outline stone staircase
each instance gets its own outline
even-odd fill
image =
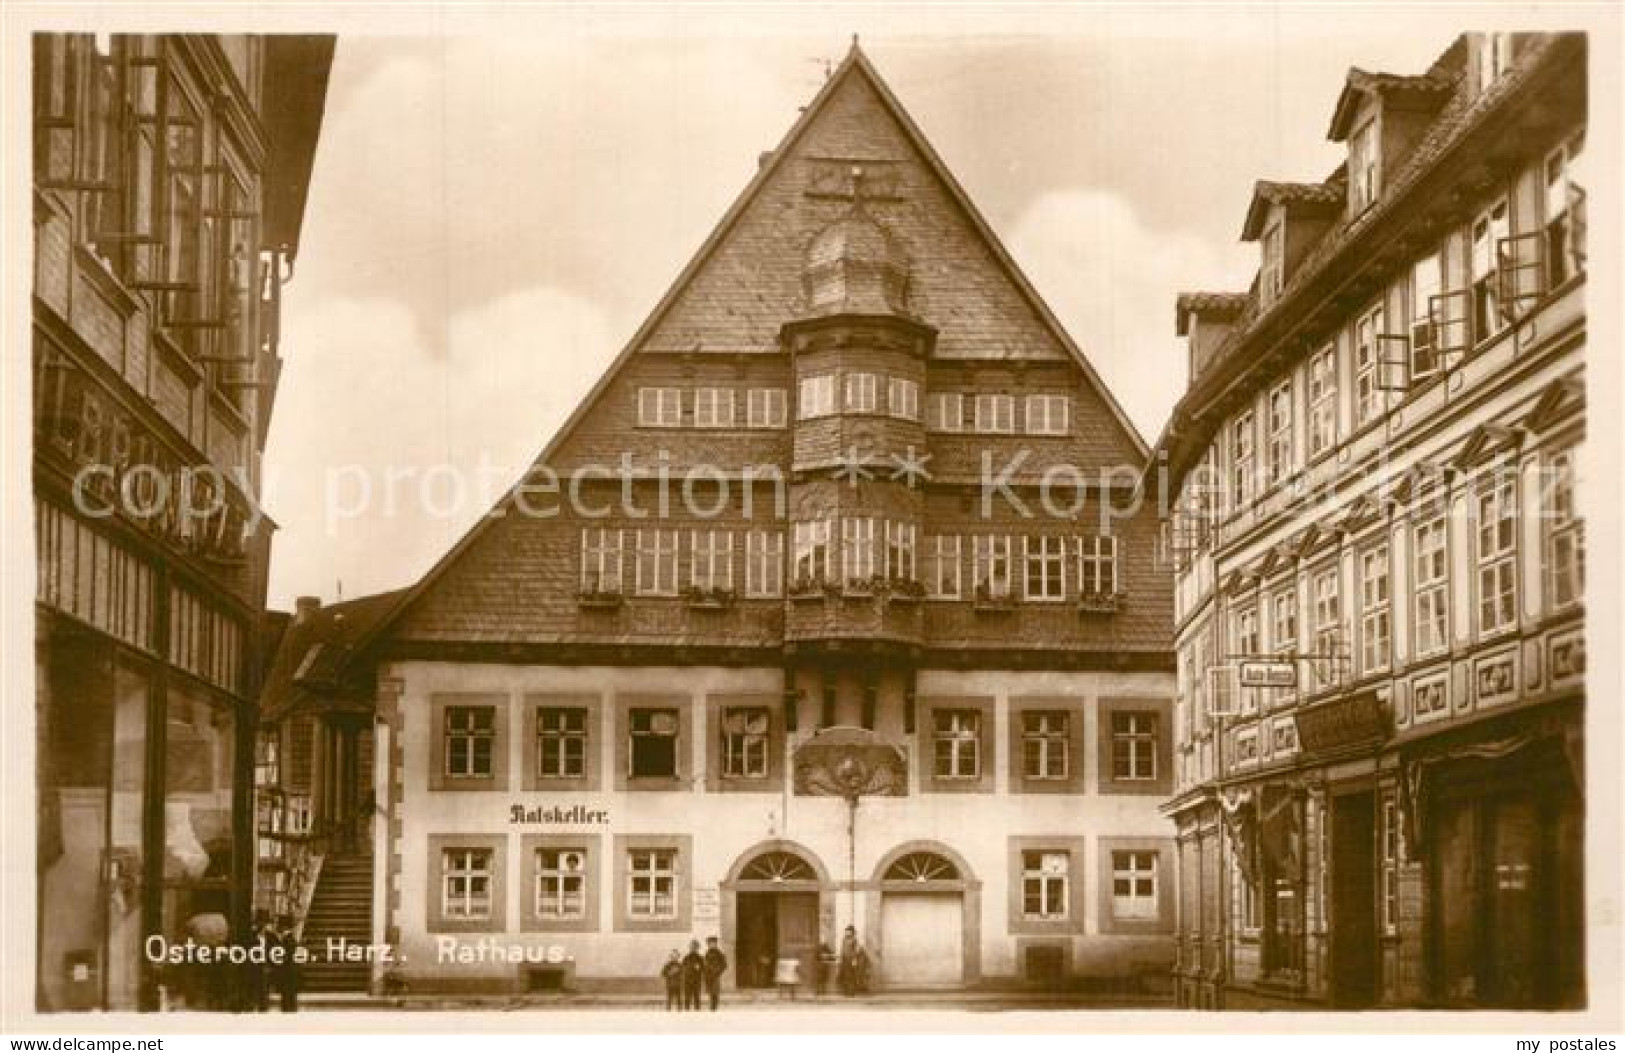
[[[330,854],[323,863],[302,933],[302,942],[312,957],[301,969],[301,991],[315,994],[367,992],[372,965],[363,955],[372,938],[371,930],[373,874],[372,856],[363,854]],[[329,949],[339,940],[346,941],[355,957],[345,961],[329,955]]]

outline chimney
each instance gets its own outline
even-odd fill
[[[298,624],[304,622],[313,614],[321,608],[321,598],[316,596],[301,596],[296,599],[294,623]]]

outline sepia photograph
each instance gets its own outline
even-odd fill
[[[1439,1031],[1618,1034],[1621,996],[1619,621],[1619,11],[1607,5],[628,6],[106,6],[37,4],[6,13],[5,580],[4,1029],[32,1033],[478,1029],[524,1030],[880,1030]]]

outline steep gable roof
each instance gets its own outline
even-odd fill
[[[1093,367],[1010,256],[996,234],[859,47],[854,36],[852,48],[774,150],[764,155],[758,170],[646,318],[513,487],[418,582],[401,593],[394,609],[377,623],[356,650],[363,648],[387,630],[514,504],[517,493],[560,453],[631,360],[650,343],[792,154],[794,148],[818,122],[841,90],[857,77],[877,96],[887,116],[901,129],[906,140],[950,198],[1001,271],[1050,338],[1078,368],[1088,389],[1098,397],[1129,451],[1142,462],[1149,456],[1149,447]],[[703,350],[676,346],[658,350]]]

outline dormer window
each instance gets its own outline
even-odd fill
[[[1265,304],[1278,299],[1284,285],[1284,229],[1282,221],[1278,218],[1265,231],[1262,244],[1262,264],[1260,276],[1260,297]]]
[[[1482,94],[1511,67],[1512,47],[1511,33],[1484,33],[1478,52],[1478,59],[1475,69],[1477,91]]]
[[[1349,138],[1348,191],[1350,208],[1353,215],[1359,215],[1375,203],[1380,189],[1380,150],[1377,135],[1377,121],[1369,120]]]

